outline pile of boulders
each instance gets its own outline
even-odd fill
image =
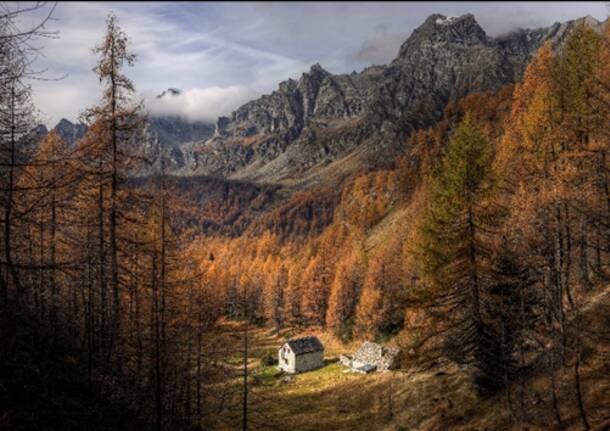
[[[393,347],[386,347],[376,343],[365,341],[361,347],[355,352],[353,356],[347,355],[340,355],[339,360],[343,366],[351,368],[352,371],[367,374],[376,371],[385,372],[397,368],[398,364],[398,356],[400,349]]]

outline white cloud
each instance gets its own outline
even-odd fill
[[[226,115],[233,111],[244,103],[257,97],[259,94],[248,87],[236,85],[237,86],[221,87],[193,88],[185,91],[181,91],[180,94],[166,94],[162,97],[158,97],[150,95],[145,96],[145,104],[151,115],[156,116],[176,116],[181,117],[190,121],[196,121],[215,122],[219,116]]]

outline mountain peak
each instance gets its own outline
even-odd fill
[[[588,14],[582,18],[583,22],[588,25],[599,25],[600,23],[600,21],[596,19],[596,18],[589,14]]]
[[[320,64],[321,63],[315,63],[310,67],[309,74],[315,74],[319,73],[324,74],[329,74],[329,72],[324,69]]]
[[[277,90],[250,101],[233,111],[230,117],[219,117],[213,134],[204,147],[192,147],[191,163],[185,163],[184,172],[200,175],[217,175],[257,182],[291,181],[295,177],[295,184],[314,184],[312,178],[328,174],[327,163],[350,156],[349,167],[345,167],[345,176],[361,162],[366,166],[386,163],[387,159],[376,154],[380,147],[386,152],[403,151],[392,143],[402,141],[412,130],[428,126],[441,118],[447,101],[455,101],[473,92],[497,91],[504,86],[519,80],[533,53],[547,40],[563,37],[572,24],[564,23],[556,27],[521,31],[501,37],[488,37],[473,15],[449,16],[435,14],[428,17],[403,44],[398,57],[388,66],[370,66],[359,73],[334,75],[328,72],[318,63],[306,67],[298,79],[288,79],[279,83]]]
[[[310,68],[308,72],[303,73],[301,80],[304,79],[308,81],[312,79],[316,81],[321,81],[327,76],[332,75],[322,67],[319,63],[314,63]]]
[[[465,47],[476,45],[486,45],[488,42],[488,38],[485,32],[480,26],[472,14],[467,14],[459,16],[447,16],[440,14],[433,14],[428,17],[422,25],[415,29],[409,38],[401,46],[397,60],[401,61],[408,58],[412,52],[426,46],[436,46],[440,44],[460,45]]]
[[[470,41],[484,41],[487,37],[485,31],[480,27],[473,14],[468,13],[460,16],[446,16],[439,14],[431,15],[418,30],[423,30],[434,34],[441,38],[446,38],[449,42]]]
[[[460,16],[447,16],[440,14],[434,14],[428,17],[425,22],[424,25],[430,21],[434,21],[434,25],[456,25],[459,23],[465,23],[469,25],[478,25],[475,18],[473,14],[468,13]]]
[[[181,94],[182,93],[180,89],[170,87],[162,92],[162,93],[155,97],[159,99],[162,98],[166,96],[177,96]]]
[[[70,127],[74,126],[74,123],[65,118],[61,118],[60,120],[55,127],[56,128],[66,127]]]
[[[56,125],[53,130],[57,132],[62,139],[70,146],[73,146],[77,140],[81,139],[85,135],[87,128],[86,124],[80,123],[73,123],[65,118],[62,118]]]

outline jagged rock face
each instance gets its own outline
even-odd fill
[[[472,92],[496,91],[505,85],[519,80],[528,62],[542,44],[548,40],[559,50],[572,26],[583,23],[601,32],[602,24],[590,17],[533,30],[519,30],[494,38],[488,37],[470,13],[456,18],[436,14],[429,17],[402,45],[395,60],[388,66],[372,66],[358,73],[333,75],[316,64],[298,80],[290,79],[280,83],[275,92],[244,104],[228,117],[219,117],[213,132],[208,125],[195,123],[189,126],[177,119],[152,119],[151,128],[159,138],[146,153],[154,157],[161,147],[170,147],[171,170],[184,175],[202,174],[261,182],[299,182],[314,186],[323,180],[312,178],[312,173],[356,152],[362,163],[381,164],[391,160],[405,138],[413,129],[429,126],[439,119],[447,102],[458,99]],[[179,90],[170,88],[157,97],[180,94]]]
[[[435,119],[440,117],[447,101],[457,99],[473,91],[497,90],[502,86],[514,80],[513,69],[493,39],[489,38],[471,15],[447,18],[441,15],[432,15],[411,36],[400,48],[398,56],[393,62],[389,71],[389,92],[381,93],[380,97],[384,98],[378,106],[389,106],[394,109],[384,111],[398,118],[406,114],[425,113]],[[395,100],[385,100],[390,96]]]
[[[465,47],[475,47],[489,43],[488,37],[482,28],[478,24],[471,13],[458,17],[448,17],[438,14],[433,14],[427,18],[423,25],[414,30],[411,36],[401,46],[397,57],[393,63],[407,63],[411,61],[411,56],[423,50],[429,52],[428,48],[433,47],[440,48],[444,45],[451,45]]]
[[[188,164],[195,153],[190,147],[195,143],[207,140],[213,135],[213,125],[199,121],[192,122],[178,117],[150,117],[144,131],[143,138],[136,143],[136,153],[148,160],[150,164],[144,163],[135,170],[134,175],[146,175],[159,167],[159,158],[162,148],[166,150],[169,158],[168,170],[177,171],[183,168]],[[87,126],[82,123],[75,124],[66,119],[62,119],[52,130],[56,131],[69,147],[73,147],[77,141],[83,137],[87,130]],[[48,131],[44,125],[39,125],[32,131],[33,141],[39,142],[47,135]],[[176,94],[179,90],[169,88],[167,91]]]
[[[83,137],[87,130],[87,126],[82,123],[75,124],[64,118],[63,118],[50,130],[56,131],[61,138],[69,147],[73,147],[77,141]],[[26,140],[28,140],[33,143],[35,149],[49,133],[48,129],[44,124],[40,124],[33,128]]]
[[[216,124],[214,135],[208,142],[193,147],[194,153],[181,173],[199,173],[249,179],[271,177],[277,178],[282,173],[288,174],[287,165],[266,167],[268,163],[275,161],[274,165],[278,165],[278,159],[290,150],[304,150],[303,146],[293,146],[298,141],[306,145],[311,142],[311,127],[322,128],[332,127],[360,116],[368,109],[375,95],[375,87],[382,78],[385,67],[371,67],[358,74],[344,75],[331,75],[317,63],[297,81],[290,79],[279,84],[278,91],[247,103],[232,113],[231,117],[220,117]],[[327,155],[328,151],[321,147],[307,152],[316,155],[313,160],[319,159],[318,155]],[[271,175],[258,172],[259,168]],[[298,163],[299,158],[289,158]]]
[[[447,17],[437,14],[429,17],[402,45],[396,58],[390,65],[370,67],[359,73],[332,75],[317,63],[297,81],[290,79],[279,84],[277,91],[245,104],[228,116],[219,118],[212,137],[206,142],[191,145],[180,174],[204,174],[262,182],[280,182],[289,180],[293,183],[312,177],[312,173],[346,157],[357,157],[372,163],[391,160],[398,146],[413,129],[428,126],[440,118],[447,102],[474,92],[496,90],[519,79],[532,56],[547,39],[559,47],[575,21],[535,30],[521,30],[496,38],[489,37],[470,14],[458,17]],[[585,24],[601,28],[601,24],[591,18],[584,18]]]
[[[136,175],[145,175],[159,169],[161,151],[165,151],[167,157],[166,166],[169,172],[177,172],[189,165],[195,153],[191,148],[194,143],[204,141],[211,137],[214,129],[212,125],[201,121],[190,121],[177,117],[150,117],[143,133],[142,148],[138,150],[150,164],[144,164],[137,169]],[[178,91],[173,88],[166,91]]]
[[[247,103],[232,113],[230,118],[220,117],[216,125],[215,138],[228,139],[275,133],[290,139],[296,138],[307,125],[316,120],[349,118],[362,114],[373,96],[374,84],[382,78],[383,67],[374,67],[366,69],[361,74],[343,75],[333,75],[322,68],[319,64],[315,65],[297,81],[290,79],[279,84],[278,89],[271,94]]]
[[[409,38],[400,48],[398,56],[392,63],[387,74],[393,78],[389,80],[386,92],[395,97],[390,101],[382,91],[377,106],[395,108],[382,112],[400,117],[422,118],[422,113],[432,114],[432,120],[437,120],[442,114],[442,110],[449,100],[456,100],[472,92],[497,91],[504,85],[518,81],[531,58],[544,42],[549,40],[556,49],[560,48],[571,28],[582,22],[601,31],[601,23],[590,17],[535,30],[520,30],[495,38],[488,37],[470,13],[456,18],[436,14],[429,17]]]

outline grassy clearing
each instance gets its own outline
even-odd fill
[[[265,355],[276,354],[277,349],[284,339],[305,334],[296,329],[284,330],[279,334],[271,332],[268,328],[255,328],[250,331],[252,356],[249,363],[251,391],[249,404],[252,420],[252,429],[280,429],[288,421],[295,430],[345,430],[410,429],[424,421],[427,412],[443,401],[430,395],[441,392],[441,387],[464,388],[466,379],[458,369],[453,371],[463,376],[458,378],[443,374],[436,377],[432,372],[427,375],[409,373],[398,371],[394,372],[365,375],[348,372],[337,361],[339,353],[352,353],[360,343],[342,344],[340,340],[320,330],[309,330],[306,334],[314,334],[321,338],[325,346],[325,366],[319,369],[295,375],[288,375],[278,370],[276,366],[264,366],[261,360]],[[225,336],[225,342],[240,342],[234,336],[241,328],[238,322],[222,322],[219,335]],[[421,410],[421,414],[410,414],[405,428],[397,427],[395,423],[407,402]],[[236,395],[234,402],[226,404],[239,407],[239,392],[241,377],[236,373],[226,384]],[[214,429],[230,429],[238,424],[240,414],[236,414],[231,424],[216,423]],[[239,366],[242,358],[233,354],[226,357],[224,363]],[[453,401],[454,405],[458,406],[464,403]],[[233,346],[237,350],[241,347],[237,343]]]
[[[472,384],[468,368],[445,362],[427,370],[412,369],[366,375],[349,373],[336,361],[339,354],[352,352],[360,346],[357,342],[346,344],[324,331],[312,329],[305,332],[292,328],[276,333],[267,328],[252,328],[249,366],[251,390],[249,401],[250,429],[259,430],[290,429],[308,431],[333,430],[340,431],[378,430],[387,431],[412,430],[436,431],[447,430],[578,430],[582,429],[573,390],[573,375],[570,368],[556,371],[558,392],[564,423],[561,428],[552,425],[554,420],[550,402],[548,374],[532,375],[527,381],[525,402],[528,413],[528,419],[522,423],[517,416],[511,418],[506,407],[506,392],[488,397],[478,397]],[[241,356],[235,353],[241,350],[240,322],[220,322],[217,335],[226,349],[225,364],[231,365],[234,372],[211,396],[215,403],[220,393],[229,393],[232,399],[224,400],[210,428],[216,430],[232,430],[239,426],[241,407]],[[607,360],[610,348],[606,343],[595,346],[595,351],[586,357],[581,368],[581,374],[585,390],[585,401],[591,424],[596,425],[610,417],[610,364]],[[307,334],[319,336],[325,346],[325,366],[317,370],[295,375],[286,375],[273,366],[264,366],[261,360],[265,355],[274,355],[284,339]],[[592,329],[605,330],[610,309],[610,287],[593,302],[596,306],[587,311],[590,321],[587,326]],[[517,404],[518,387],[512,390],[513,404]]]

